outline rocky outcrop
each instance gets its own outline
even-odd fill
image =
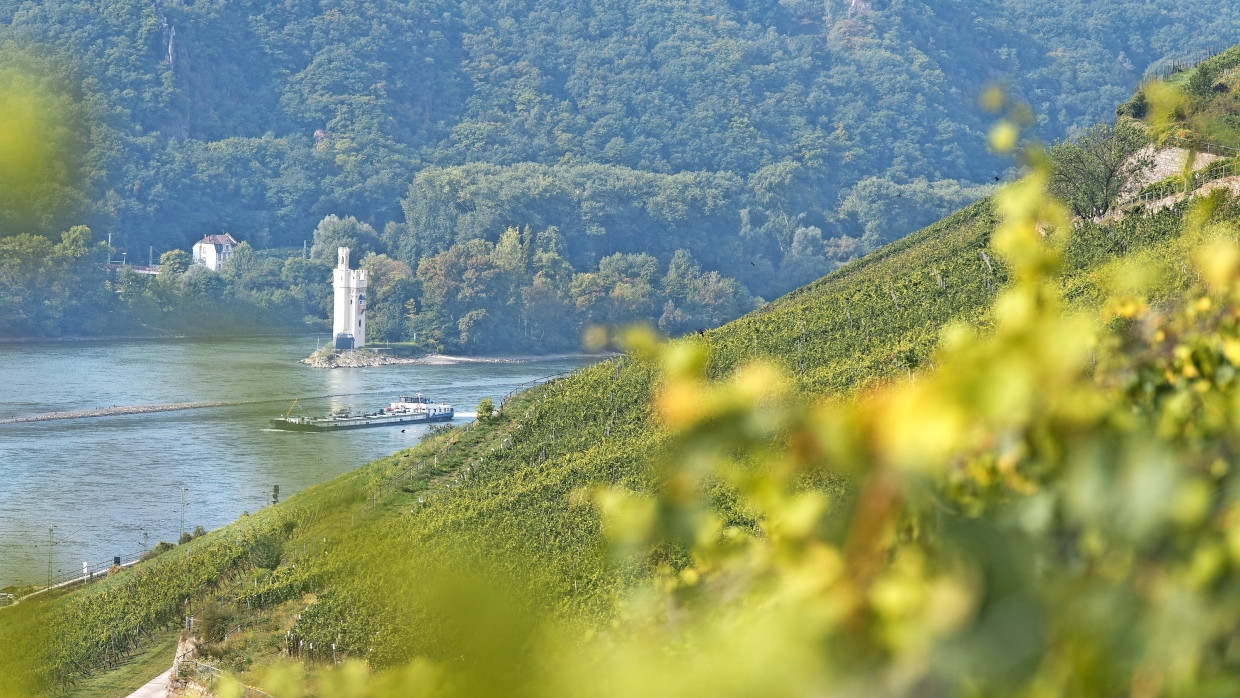
[[[398,357],[380,353],[372,349],[338,350],[325,348],[300,361],[314,368],[354,368],[389,365],[445,365],[463,363],[535,363],[540,361],[585,359],[600,360],[619,355],[611,352],[595,353],[565,353],[545,355],[493,356],[474,357],[428,354],[416,357]]]
[[[319,350],[301,362],[315,368],[353,368],[388,365],[424,363],[424,359],[416,358],[404,358],[381,354],[373,350],[363,349],[354,350]]]

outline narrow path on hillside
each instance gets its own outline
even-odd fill
[[[128,698],[166,698],[171,681],[172,669],[169,669],[129,695]]]

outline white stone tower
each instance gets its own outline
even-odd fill
[[[349,267],[350,248],[340,247],[338,251],[338,265],[334,270],[334,283],[333,346],[338,349],[350,349],[363,347],[365,343],[365,310],[367,282],[367,274],[364,269],[352,270]]]

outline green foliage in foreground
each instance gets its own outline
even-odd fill
[[[14,232],[49,232],[61,224],[79,221],[89,205],[81,185],[102,157],[98,151],[92,159],[88,153],[93,124],[81,75],[72,68],[69,61],[51,56],[51,51],[23,50],[0,36],[0,232],[0,236]]]

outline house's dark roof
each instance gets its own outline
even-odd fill
[[[202,242],[207,244],[220,245],[228,244],[235,245],[240,244],[230,234],[224,233],[226,234],[214,235],[205,235]]]

